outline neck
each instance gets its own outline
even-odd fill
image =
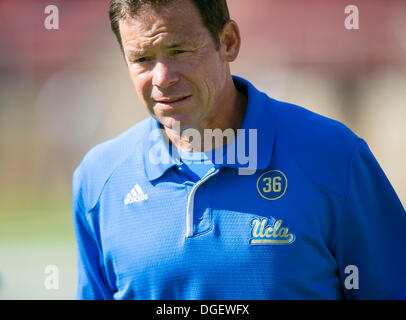
[[[203,152],[218,148],[232,141],[237,135],[237,130],[241,128],[244,118],[248,99],[246,95],[237,90],[230,75],[230,78],[220,100],[216,105],[221,107],[215,108],[214,113],[209,117],[203,121],[197,126],[179,131],[164,127],[166,134],[175,147],[182,150],[192,152]]]

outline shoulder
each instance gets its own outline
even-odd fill
[[[83,158],[81,162],[74,172],[72,185],[73,201],[81,201],[87,210],[91,210],[96,204],[104,186],[116,169],[131,156],[137,157],[137,152],[142,154],[143,146],[143,141],[148,138],[148,133],[151,127],[152,118],[147,118],[114,138],[103,142],[90,149]]]
[[[279,146],[289,154],[305,173],[309,177],[315,182],[344,197],[346,193],[350,163],[355,151],[363,141],[354,132],[341,122],[328,118],[296,105],[271,99],[273,107],[273,113]]]
[[[348,147],[352,148],[354,143],[359,139],[355,133],[344,124],[336,120],[318,114],[300,106],[288,103],[270,99],[273,103],[276,123],[278,130],[301,143],[305,143],[305,147],[318,149],[315,142],[320,143],[325,147],[330,147],[334,148],[341,147]]]

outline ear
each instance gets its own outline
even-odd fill
[[[219,36],[220,42],[220,46],[219,50],[220,50],[225,61],[230,62],[234,61],[238,56],[241,44],[241,40],[239,28],[236,22],[230,19],[224,26]]]

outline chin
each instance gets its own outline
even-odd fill
[[[177,117],[166,117],[161,119],[157,119],[163,126],[169,129],[174,130],[180,132],[187,129],[194,127],[192,123],[189,119],[181,119]]]

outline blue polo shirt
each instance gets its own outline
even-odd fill
[[[162,135],[157,120],[150,118],[146,119],[114,139],[100,144],[87,153],[73,175],[73,218],[78,247],[78,299],[387,299],[406,298],[406,215],[401,203],[366,143],[342,124],[297,106],[272,99],[242,78],[234,77],[235,85],[249,97],[241,132],[234,141],[235,161],[221,161],[197,178],[192,179],[185,166]]]
[[[188,152],[180,150],[177,150],[181,163],[185,165],[189,170],[193,178],[192,179],[196,181],[201,179],[215,166],[214,162],[209,156],[207,152]]]

